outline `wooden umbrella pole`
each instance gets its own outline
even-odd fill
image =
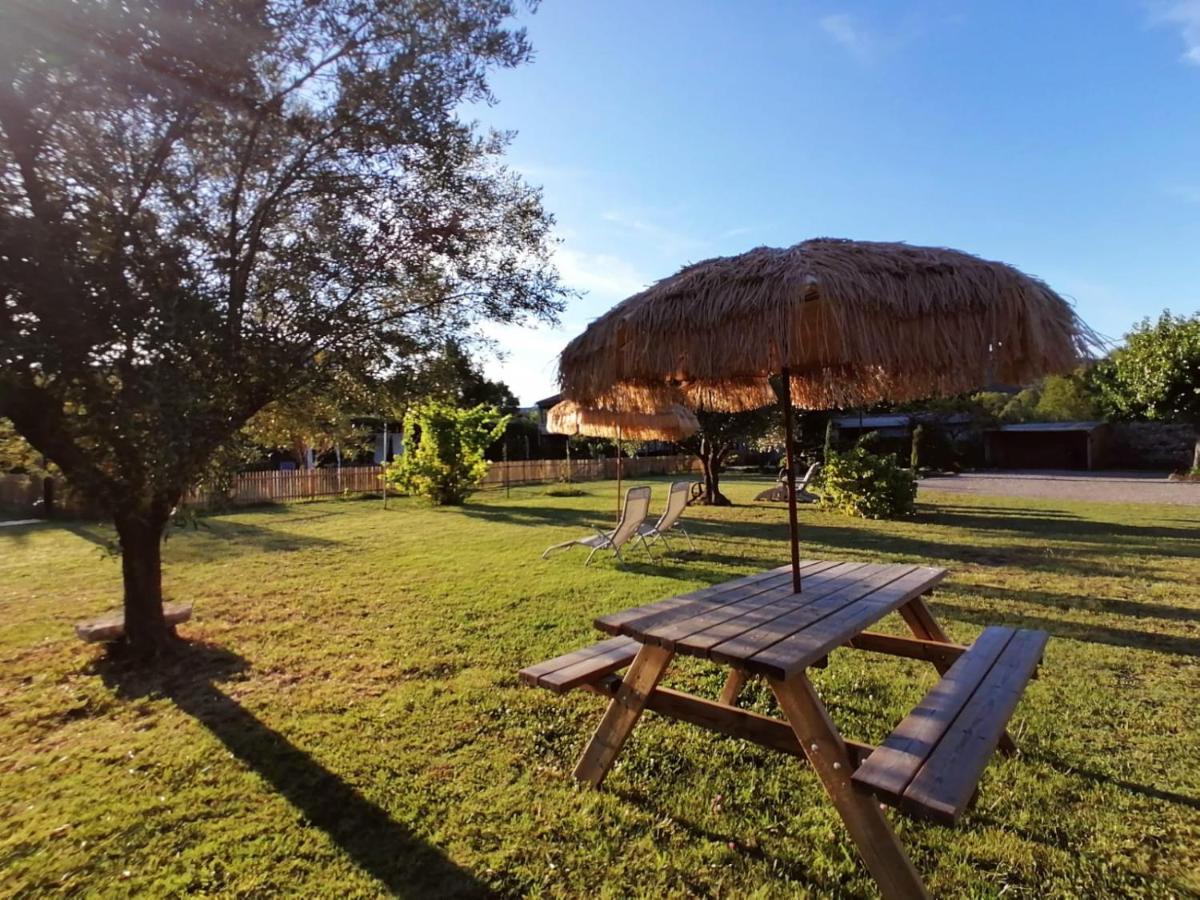
[[[621,428],[618,423],[617,429],[616,450],[617,490],[617,499],[616,503],[617,515],[617,524],[619,525],[622,511],[621,500],[622,465],[621,450]]]
[[[793,588],[796,593],[801,593],[801,578],[799,566],[799,543],[794,462],[794,441],[792,417],[791,386],[791,374],[788,366],[781,370],[782,382],[781,402],[783,409],[785,439],[786,479],[789,520],[789,535],[791,547],[792,577]]]

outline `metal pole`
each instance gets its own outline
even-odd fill
[[[383,509],[387,511],[388,491],[388,484],[386,477],[387,458],[389,446],[389,441],[387,417],[385,413],[383,420],[383,435],[381,461],[381,474]]]
[[[783,409],[785,437],[785,451],[787,472],[786,477],[789,519],[789,537],[791,546],[792,580],[794,593],[801,593],[801,578],[799,568],[799,542],[796,499],[791,391],[791,374],[789,368],[785,367],[781,370],[782,380],[782,395],[780,399]]]

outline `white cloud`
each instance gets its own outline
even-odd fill
[[[703,247],[705,243],[688,235],[650,221],[646,218],[619,211],[607,211],[601,217],[608,222],[652,245],[656,251],[671,259],[694,252]]]
[[[623,299],[644,289],[650,282],[628,262],[614,255],[586,252],[559,245],[555,252],[555,259],[563,284],[572,289],[587,292],[587,297],[569,306],[567,318],[558,326],[485,323],[481,329],[485,337],[492,342],[495,352],[484,357],[484,369],[488,377],[504,381],[525,405],[556,392],[556,358],[568,341],[582,331],[587,319]]]
[[[488,323],[482,327],[483,335],[493,342],[498,353],[485,356],[483,368],[487,377],[505,382],[523,404],[530,404],[557,391],[555,381],[557,356],[569,340],[582,329],[582,325],[565,323],[558,327],[529,325],[525,326]]]
[[[621,299],[639,292],[648,285],[649,280],[637,272],[634,267],[621,258],[607,254],[594,254],[577,251],[560,245],[555,251],[555,260],[563,283],[568,287],[611,299]]]
[[[1162,2],[1152,3],[1150,7],[1152,19],[1156,24],[1171,25],[1178,28],[1184,43],[1184,52],[1182,58],[1188,64],[1200,66],[1200,0],[1174,0],[1174,2]]]
[[[858,23],[854,16],[844,13],[825,15],[819,21],[820,28],[835,42],[864,61],[872,56],[875,44],[873,37]]]

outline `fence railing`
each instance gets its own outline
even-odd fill
[[[617,464],[615,458],[597,459],[553,459],[514,460],[493,463],[483,483],[485,487],[564,481],[614,479],[617,475]],[[621,460],[621,471],[624,478],[635,478],[644,476],[691,473],[699,467],[694,457],[677,455],[675,456],[643,457]]]
[[[203,509],[226,505],[237,506],[311,499],[351,493],[367,493],[381,491],[382,466],[359,466],[333,469],[244,472],[235,476],[228,492],[223,494],[201,491],[191,492],[184,501],[189,507]],[[612,459],[567,460],[516,460],[492,463],[482,485],[486,489],[503,488],[507,486],[572,480],[579,481],[616,478],[616,461]],[[22,475],[0,475],[0,508],[20,513],[43,514],[44,479]],[[686,474],[696,471],[698,463],[688,455],[622,459],[622,475],[628,479],[652,475]],[[57,478],[53,490],[55,510],[68,515],[84,515],[89,513],[87,506],[68,492]]]

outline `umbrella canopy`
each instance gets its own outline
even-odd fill
[[[548,411],[546,423],[547,431],[558,434],[637,440],[678,440],[699,431],[699,423],[694,413],[679,405],[671,405],[657,412],[620,412],[582,406],[569,400],[560,402]]]
[[[784,419],[793,590],[801,592],[792,425],[792,405],[823,409],[958,393],[994,382],[1020,384],[1047,373],[1071,370],[1098,341],[1065,300],[1039,280],[1006,265],[949,249],[821,238],[784,248],[757,248],[741,255],[699,262],[629,298],[592,323],[559,357],[559,382],[567,399],[607,408],[641,410],[681,401],[693,407],[729,411],[758,408],[776,400],[769,378],[779,375]]]
[[[637,440],[678,440],[699,431],[699,422],[694,413],[675,403],[655,412],[621,412],[584,406],[567,400],[558,403],[547,412],[546,427],[548,432],[572,436],[577,435],[615,439],[617,443],[616,454],[617,488],[617,519],[619,524],[621,513],[621,483],[622,479],[620,441],[624,439]],[[570,465],[568,444],[568,469]]]
[[[949,249],[821,238],[780,249],[761,247],[735,257],[715,258],[689,266],[615,306],[570,343],[560,356],[559,379],[565,396],[578,402],[613,409],[644,410],[682,401],[692,407],[731,411],[756,408],[776,401],[768,379],[790,369],[792,402],[804,408],[824,409],[957,393],[991,383],[1019,384],[1048,373],[1071,370],[1097,341],[1066,301],[1044,283],[1009,266]]]

